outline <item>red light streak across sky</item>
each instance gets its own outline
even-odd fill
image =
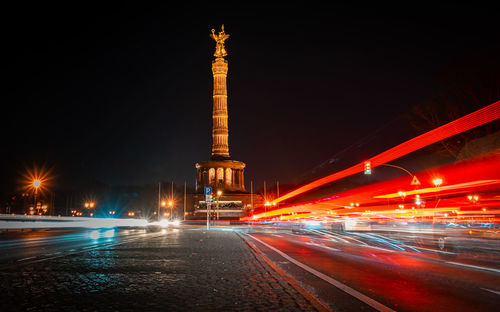
[[[417,150],[444,139],[490,122],[500,118],[500,101],[496,102],[474,112],[453,121],[423,134],[400,144],[367,160],[371,162],[371,168],[375,167],[406,155]],[[332,174],[304,185],[295,190],[280,197],[275,200],[276,203],[280,202],[342,178],[361,172],[365,169],[363,162],[341,171]]]
[[[333,215],[362,214],[369,210],[374,213],[382,214],[388,211],[394,212],[402,203],[405,207],[406,211],[413,206],[416,211],[438,211],[442,209],[449,210],[453,205],[457,211],[484,208],[498,208],[500,200],[500,149],[477,158],[423,171],[416,173],[420,178],[422,183],[421,188],[417,189],[410,184],[412,177],[405,176],[352,189],[324,198],[283,207],[278,209],[254,215],[252,219],[269,218],[281,216],[281,220],[322,216],[329,217]],[[445,184],[436,188],[432,183],[438,171]],[[481,193],[485,194],[480,196],[479,203],[474,203],[467,200],[467,195]],[[417,194],[422,201],[427,201],[427,206],[415,204]],[[399,195],[400,190],[405,193],[404,199]],[[356,202],[360,207],[350,205]],[[437,195],[441,198],[437,203]],[[498,213],[488,210],[488,213]]]

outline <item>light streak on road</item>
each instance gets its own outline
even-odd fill
[[[394,310],[371,298],[358,291],[335,279],[295,259],[291,257],[287,254],[280,250],[268,244],[252,235],[249,235],[252,239],[257,241],[280,255],[284,258],[312,274],[336,287],[347,293],[370,306],[378,311],[385,312],[394,312]]]
[[[60,221],[53,221],[55,218],[25,218],[25,216],[19,216],[16,221],[15,216],[9,215],[10,221],[0,220],[0,229],[46,229],[69,228],[100,228],[123,227],[144,227],[148,225],[147,219],[131,219],[109,218],[92,218],[70,217],[66,217]]]

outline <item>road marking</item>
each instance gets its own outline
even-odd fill
[[[419,247],[414,247],[421,250],[431,251],[432,252],[448,254],[454,255],[457,253],[450,252],[439,250],[437,250],[429,248]]]
[[[492,268],[480,266],[473,265],[456,262],[450,261],[446,261],[446,263],[452,264],[460,266],[468,267],[477,269],[491,271],[496,273],[500,273],[500,270]]]
[[[31,256],[33,257],[22,258],[24,259],[19,259],[16,261],[22,261],[36,258],[36,256]]]
[[[318,277],[363,302],[377,310],[383,312],[395,312],[395,311],[379,302],[367,296],[344,284],[304,264],[298,261],[281,251],[274,247],[251,235],[247,235],[253,239],[259,242],[265,246],[276,252],[283,257],[298,266]]]
[[[346,240],[347,243],[350,243],[347,239],[355,241],[362,245],[368,245],[365,242],[361,241],[350,236],[345,235],[343,236],[339,234],[332,232],[327,232],[334,236],[340,239],[342,239]],[[342,236],[343,238],[339,237]]]
[[[319,244],[309,242],[305,243],[308,245],[322,248],[333,251],[341,251],[341,250],[331,247],[326,246]]]
[[[494,293],[498,295],[500,295],[500,291],[498,291],[486,288],[481,288],[481,289]]]

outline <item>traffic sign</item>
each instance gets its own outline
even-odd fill
[[[211,195],[212,193],[212,188],[210,187],[205,187],[205,195]]]
[[[414,174],[413,179],[411,183],[411,185],[421,185],[420,181],[417,179],[416,174],[415,176]]]

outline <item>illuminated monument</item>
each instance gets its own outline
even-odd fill
[[[221,30],[217,35],[213,28],[210,36],[216,41],[216,47],[214,55],[215,59],[212,62],[213,83],[212,144],[212,151],[210,160],[196,163],[197,175],[197,182],[196,189],[197,193],[202,193],[205,186],[211,186],[215,197],[220,190],[223,195],[219,198],[219,206],[222,216],[229,217],[241,216],[244,212],[244,210],[250,208],[253,197],[246,191],[244,181],[244,173],[245,163],[239,161],[231,160],[229,152],[229,141],[227,101],[227,90],[226,81],[228,70],[228,61],[223,58],[227,55],[224,45],[224,41],[228,39],[229,35],[225,33],[223,25]],[[195,196],[195,214],[203,212],[206,213],[206,204],[203,195]]]

